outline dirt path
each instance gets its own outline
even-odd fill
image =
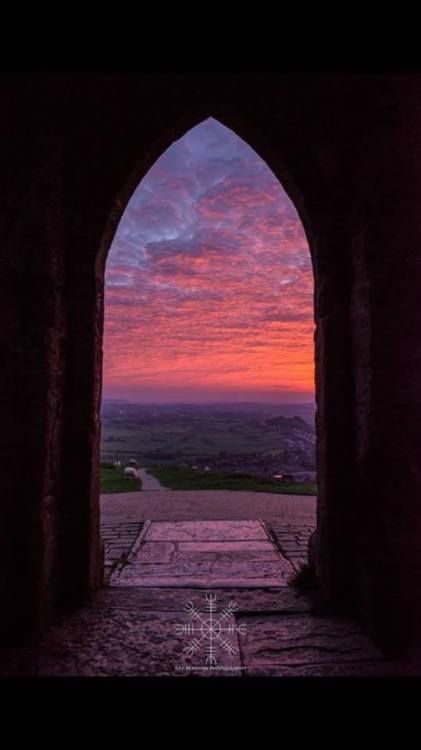
[[[144,491],[165,491],[169,488],[164,487],[160,484],[159,480],[147,473],[147,469],[138,469],[137,473],[142,482],[142,487]]]

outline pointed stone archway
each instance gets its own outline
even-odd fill
[[[5,639],[41,627],[60,611],[78,607],[100,586],[102,574],[98,484],[104,264],[113,233],[132,190],[167,144],[205,117],[212,114],[250,144],[269,165],[294,202],[307,233],[315,274],[317,436],[319,489],[317,531],[312,554],[323,596],[333,609],[355,614],[384,649],[403,652],[419,640],[421,613],[419,582],[421,578],[421,469],[421,345],[419,339],[421,280],[421,223],[418,211],[421,197],[421,80],[418,75],[348,76],[128,76],[40,77],[5,77],[1,84],[4,103],[1,133],[8,150],[3,152],[1,230],[3,279],[1,330],[4,359],[0,388],[4,404],[1,440],[3,496],[0,508],[1,596],[5,606],[1,625]],[[25,462],[26,485],[22,487],[22,456]]]

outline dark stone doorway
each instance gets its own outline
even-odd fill
[[[421,345],[419,337],[421,285],[421,117],[420,76],[86,76],[7,76],[1,80],[2,122],[1,216],[3,282],[1,328],[3,363],[0,387],[2,402],[0,539],[4,638],[41,627],[56,612],[79,606],[101,584],[102,570],[98,504],[98,485],[104,266],[108,248],[129,196],[145,172],[170,142],[209,114],[216,117],[246,140],[267,162],[295,203],[309,240],[315,273],[316,379],[319,491],[317,529],[313,557],[323,597],[333,609],[357,615],[382,648],[402,652],[419,639],[421,560],[421,457]]]

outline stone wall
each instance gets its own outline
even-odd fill
[[[334,609],[358,615],[380,644],[390,650],[404,649],[417,637],[421,597],[421,336],[421,220],[419,210],[421,195],[421,78],[417,76],[130,76],[21,76],[1,78],[0,256],[1,260],[0,337],[3,364],[0,371],[1,425],[0,577],[4,632],[11,636],[40,627],[58,611],[78,606],[101,584],[102,558],[99,537],[98,482],[103,313],[103,277],[106,254],[128,199],[147,170],[170,143],[208,115],[232,128],[265,159],[294,201],[308,236],[315,271],[316,375],[319,494],[315,553],[317,573],[323,597]]]

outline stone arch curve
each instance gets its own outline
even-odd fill
[[[100,556],[98,494],[99,439],[100,435],[99,417],[102,381],[102,345],[104,305],[104,277],[106,258],[119,222],[134,191],[153,164],[172,143],[208,117],[213,117],[238,135],[265,161],[293,202],[305,231],[312,259],[315,288],[315,318],[320,297],[318,293],[318,269],[326,266],[326,243],[319,239],[330,229],[326,202],[333,199],[323,167],[302,136],[291,142],[292,133],[278,134],[261,128],[239,109],[228,107],[194,106],[169,121],[168,127],[154,127],[150,138],[130,143],[130,156],[126,156],[125,168],[109,193],[107,208],[103,210],[106,220],[97,242],[96,256],[86,278],[91,287],[90,315],[95,299],[95,312],[92,325],[89,395],[92,429],[87,440],[87,432],[82,443],[83,456],[74,448],[75,440],[71,438],[68,463],[73,466],[73,478],[78,472],[78,465],[89,452],[90,460],[85,472],[85,501],[78,514],[83,513],[89,529],[84,559],[82,554],[76,559],[73,551],[64,564],[64,571],[73,569],[73,581],[68,581],[65,587],[67,600],[69,588],[75,584],[75,571],[80,570],[81,578],[79,586],[75,587],[75,600],[79,599],[80,588],[88,582],[88,590],[97,587],[101,577],[102,564]],[[323,499],[326,494],[326,482],[323,478],[328,471],[326,443],[323,439],[325,422],[329,415],[329,402],[325,396],[326,370],[321,352],[325,343],[316,343],[316,431],[318,440],[317,459],[321,491],[319,510],[323,507]],[[342,315],[340,334],[336,333],[336,346],[342,338],[342,356],[350,356],[346,344],[348,319]],[[326,564],[327,576],[321,566],[321,576],[326,582],[326,596],[330,597],[330,592],[334,585],[328,576],[331,568],[329,559]],[[347,423],[348,446],[352,441],[349,414],[345,413],[341,425]],[[326,283],[322,277],[322,310],[324,305]],[[334,293],[337,301],[344,286],[339,283]],[[75,349],[81,345],[79,332],[75,329]],[[307,149],[305,170],[298,168]],[[69,367],[76,367],[81,357],[73,357]],[[338,397],[343,385],[342,381],[334,384]],[[324,196],[324,210],[320,213],[320,196]],[[77,395],[75,390],[67,403],[72,404]],[[317,553],[313,558],[316,565],[318,558]],[[70,383],[78,379],[70,376]],[[74,418],[72,409],[69,421]]]
[[[145,175],[161,155],[176,141],[197,125],[211,117],[231,130],[254,150],[259,157],[266,163],[290,198],[296,209],[305,231],[313,263],[315,262],[314,234],[311,223],[310,215],[306,205],[305,192],[290,170],[279,143],[273,148],[271,141],[275,140],[268,134],[263,133],[234,108],[208,107],[198,106],[190,109],[177,117],[174,123],[156,136],[142,155],[137,154],[133,158],[133,165],[116,191],[99,247],[97,261],[99,268],[103,268],[116,230],[131,197]],[[312,167],[322,177],[316,163]]]
[[[421,140],[420,77],[411,75],[165,75],[35,76],[33,80],[8,77],[1,83],[5,103],[0,130],[8,149],[2,155],[2,267],[5,282],[1,299],[3,433],[0,455],[4,476],[0,509],[0,585],[5,608],[0,627],[13,636],[19,627],[29,629],[65,607],[77,606],[101,584],[98,496],[99,425],[104,263],[109,244],[129,196],[149,166],[172,140],[210,115],[232,129],[266,161],[295,204],[311,247],[315,279],[317,432],[318,436],[318,529],[314,557],[321,593],[334,609],[356,613],[379,642],[404,648],[420,634],[421,498],[421,355],[420,166]],[[23,493],[19,456],[26,456],[26,486]]]

